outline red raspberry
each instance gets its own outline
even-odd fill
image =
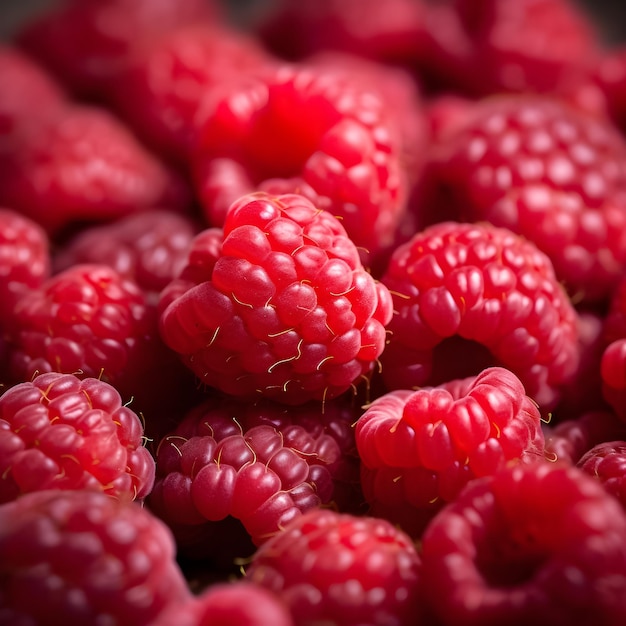
[[[605,97],[608,111],[613,121],[622,131],[626,130],[626,45],[620,44],[605,52],[597,64],[595,71],[595,79]]]
[[[50,489],[95,489],[121,499],[143,499],[151,490],[154,482],[155,466],[153,458],[143,445],[143,427],[137,415],[122,403],[119,393],[107,383],[91,378],[82,380],[71,374],[48,373],[37,376],[32,381],[18,384],[8,389],[0,398],[0,502],[7,502],[26,492]]]
[[[626,439],[626,424],[610,411],[598,411],[585,412],[575,419],[568,419],[558,423],[553,427],[544,426],[546,457],[565,461],[575,465],[585,453],[595,446],[604,442],[619,439]]]
[[[51,267],[48,237],[41,227],[33,221],[10,209],[0,208],[0,303],[0,329],[7,330],[8,326],[13,318],[13,309],[22,295],[29,290],[39,288],[50,275]]]
[[[241,402],[233,398],[215,396],[193,408],[172,433],[162,439],[157,450],[157,479],[148,503],[152,509],[172,526],[176,536],[180,535],[189,550],[189,527],[209,521],[215,523],[231,517],[239,520],[256,546],[263,543],[289,520],[307,510],[333,501],[338,508],[350,509],[361,502],[358,459],[356,455],[352,425],[356,419],[356,410],[344,400],[329,401],[323,409],[317,402],[289,408],[266,400],[253,403]],[[220,546],[206,546],[199,548],[212,557]],[[236,552],[230,558],[245,556]]]
[[[173,605],[162,611],[152,626],[217,626],[226,626],[230,625],[245,626],[295,626],[287,608],[276,595],[264,588],[246,581],[214,584],[196,597],[192,597],[184,603]]]
[[[492,474],[510,463],[534,461],[543,457],[544,443],[539,411],[531,399],[527,396],[521,383],[510,371],[495,367],[484,370],[479,376],[416,391],[398,390],[381,396],[369,405],[356,424],[356,443],[362,462],[362,485],[371,513],[399,524],[414,537],[418,537],[429,520],[447,502],[453,501],[465,485],[474,478]]]
[[[198,227],[192,219],[186,216],[162,209],[154,209],[120,218],[112,223],[94,225],[84,229],[63,245],[54,258],[54,266],[57,273],[77,264],[105,264],[110,266],[121,276],[132,279],[146,292],[157,294],[180,274],[186,263],[192,240],[198,231]]]
[[[219,3],[212,0],[68,0],[27,21],[17,38],[20,45],[46,66],[76,94],[82,97],[107,99],[109,91],[137,52],[177,28],[201,21],[212,21],[218,18]]]
[[[504,469],[496,475],[472,481],[457,499],[436,516],[423,535],[422,548],[424,596],[441,624],[470,626],[504,624],[511,626],[534,624],[556,625],[585,624],[618,626],[626,621],[626,515],[617,502],[598,483],[576,468],[566,465],[541,463]]]
[[[403,167],[401,135],[382,95],[358,80],[350,80],[345,72],[325,71],[320,65],[281,65],[270,67],[236,86],[224,89],[225,95],[207,99],[199,118],[202,122],[197,148],[191,162],[197,189],[210,225],[220,226],[231,203],[245,193],[254,192],[265,180],[279,178],[296,178],[312,188],[319,197],[318,206],[341,218],[345,229],[356,244],[373,254],[392,243],[395,228],[406,209],[408,189],[407,175]]]
[[[428,190],[418,209],[424,223],[450,218],[471,221],[485,220],[523,235],[550,257],[558,277],[577,301],[606,300],[626,269],[626,143],[614,127],[605,120],[589,115],[554,99],[531,95],[495,97],[479,101],[469,113],[463,125],[436,148],[428,164],[425,185]]]
[[[345,392],[370,374],[384,346],[386,325],[391,317],[391,299],[386,289],[362,268],[356,248],[337,219],[298,194],[273,196],[261,192],[243,197],[232,206],[227,216],[220,256],[214,264],[212,254],[204,277],[199,271],[194,282],[181,278],[182,288],[178,297],[167,296],[169,303],[161,314],[161,333],[166,344],[179,353],[201,382],[237,396],[256,398],[262,395],[290,404],[299,404],[311,399],[330,399]],[[176,285],[165,291],[179,289]]]
[[[60,491],[53,489],[25,495],[0,507],[0,618],[3,624],[36,624],[40,626],[54,626],[58,624],[115,624],[121,626],[148,626],[170,605],[187,601],[189,593],[185,580],[174,558],[174,543],[166,526],[138,504],[118,501],[101,493],[77,490]]]
[[[179,177],[169,170],[139,143],[129,129],[107,111],[93,107],[69,105],[53,117],[16,141],[14,149],[7,154],[0,154],[0,202],[21,212],[41,224],[50,234],[57,235],[63,229],[76,223],[109,220],[133,213],[159,207],[181,210],[187,207],[188,190]]]
[[[258,549],[246,571],[246,578],[277,593],[291,610],[296,626],[318,623],[340,624],[346,626],[365,624],[395,626],[419,623],[419,593],[421,585],[420,560],[413,543],[407,535],[383,519],[342,514],[326,509],[316,509],[292,521],[280,532]]]
[[[577,464],[579,468],[599,481],[608,492],[615,497],[626,510],[626,440],[612,441],[607,440],[592,447],[580,458]]]
[[[255,40],[238,31],[207,23],[178,28],[132,59],[113,85],[110,97],[118,111],[149,145],[153,146],[161,153],[182,161],[186,160],[198,132],[197,115],[202,100],[223,87],[224,83],[235,80],[269,62],[269,56]]]
[[[389,326],[390,339],[381,357],[383,379],[389,389],[408,389],[442,382],[475,374],[491,364],[507,367],[520,378],[528,394],[546,411],[554,408],[559,398],[559,388],[574,378],[579,359],[577,315],[555,275],[550,261],[535,245],[510,231],[487,224],[467,224],[444,222],[425,229],[395,251],[382,281],[392,293],[395,314]]]

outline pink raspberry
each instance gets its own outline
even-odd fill
[[[121,626],[148,626],[169,606],[187,601],[190,593],[182,573],[175,560],[175,546],[167,527],[138,504],[120,501],[99,492],[51,489],[25,495],[12,502],[0,506],[0,620],[5,624],[36,624],[42,626],[53,626],[59,624],[115,624]]]
[[[296,626],[317,623],[341,624],[345,626],[368,624],[395,626],[420,623],[420,591],[422,583],[419,556],[413,543],[408,536],[385,520],[373,517],[342,514],[326,509],[315,509],[292,521],[280,532],[258,549],[246,571],[247,579],[276,593],[290,607]]]
[[[598,480],[608,492],[616,498],[626,510],[626,440],[612,441],[607,440],[589,449],[578,461],[577,466],[583,471]]]
[[[606,492],[599,483],[576,468],[562,464],[540,463],[503,469],[495,475],[472,481],[456,500],[438,514],[426,530],[422,542],[424,596],[439,623],[449,626],[483,626],[487,624],[527,625],[532,623],[553,625],[588,624],[618,626],[626,621],[626,515],[616,500]]]
[[[37,124],[32,132],[22,132],[8,153],[0,153],[0,203],[19,211],[39,223],[51,235],[61,235],[63,230],[80,223],[110,220],[149,209],[165,207],[181,211],[187,208],[189,192],[185,183],[139,143],[132,131],[111,114],[103,109],[73,104],[65,107],[42,123]]]
[[[209,223],[216,226],[222,225],[229,205],[243,194],[255,191],[267,179],[294,178],[311,187],[319,197],[318,206],[341,218],[345,229],[356,244],[374,254],[391,243],[398,221],[406,210],[408,190],[407,175],[402,162],[401,130],[385,104],[385,98],[374,89],[364,87],[359,80],[350,80],[345,72],[324,71],[323,67],[312,64],[293,65],[279,64],[224,90],[225,94],[207,100],[200,114],[202,120],[198,142],[192,161],[196,188]]]
[[[436,387],[426,387],[415,391],[399,390],[383,395],[370,404],[356,423],[356,444],[362,463],[362,485],[371,513],[399,524],[414,537],[418,537],[426,524],[445,503],[454,501],[464,486],[475,478],[492,474],[507,465],[544,458],[544,442],[539,411],[515,375],[503,368],[493,367],[472,378],[458,380]]]
[[[333,502],[338,508],[356,511],[362,500],[359,484],[359,460],[356,454],[352,424],[356,421],[357,412],[347,400],[328,401],[323,409],[317,402],[290,408],[265,400],[252,403],[225,396],[214,396],[192,409],[176,428],[161,440],[156,453],[157,476],[154,488],[148,502],[152,509],[170,524],[188,551],[195,543],[188,527],[228,520],[222,527],[232,527],[229,518],[239,520],[254,543],[259,546],[291,519],[312,508]],[[194,546],[213,557],[220,545]],[[236,552],[241,546],[232,547],[231,558],[247,556]],[[212,532],[211,528],[199,529],[199,539]]]
[[[362,268],[357,249],[338,219],[298,194],[272,196],[261,192],[243,197],[230,208],[224,227],[224,236],[217,262],[210,252],[206,275],[195,271],[195,280],[180,279],[180,284],[166,288],[167,306],[161,308],[161,334],[166,344],[180,355],[202,383],[234,395],[248,398],[269,397],[290,404],[299,404],[311,399],[330,399],[342,394],[369,376],[384,347],[386,326],[391,316],[391,299],[386,288]],[[194,255],[200,256],[196,247],[192,246]]]
[[[132,279],[147,293],[157,295],[184,269],[191,243],[199,228],[190,217],[162,209],[154,209],[121,218],[111,223],[93,225],[80,231],[64,244],[53,259],[55,271],[60,272],[78,264],[108,264],[120,275]]]
[[[626,143],[618,131],[606,120],[577,110],[563,101],[538,95],[489,97],[476,103],[456,132],[452,133],[434,149],[425,174],[424,195],[416,208],[423,223],[452,219],[474,222],[484,220],[519,233],[531,241],[550,258],[558,278],[577,302],[606,301],[626,269]]]
[[[392,294],[395,314],[388,327],[390,334],[389,341],[381,357],[383,379],[389,389],[410,389],[474,375],[491,364],[506,367],[519,377],[529,395],[546,411],[551,410],[559,401],[559,388],[573,379],[579,362],[577,314],[556,277],[549,259],[532,243],[509,231],[486,223],[474,224],[444,222],[425,229],[395,251],[382,281]]]
[[[7,502],[24,493],[49,489],[93,489],[121,499],[143,499],[152,489],[155,473],[155,462],[143,443],[143,428],[138,416],[122,403],[119,393],[109,384],[93,378],[80,379],[71,374],[48,373],[9,388],[0,398],[0,502]]]
[[[0,303],[0,329],[6,331],[13,318],[13,310],[22,295],[29,290],[38,288],[50,277],[51,267],[49,241],[46,233],[37,223],[11,209],[0,208]]]
[[[138,52],[179,27],[198,22],[212,22],[220,17],[219,3],[213,0],[69,0],[50,7],[39,15],[28,20],[17,36],[19,44],[54,73],[72,92],[81,97],[106,99],[119,76]]]
[[[115,108],[142,138],[160,153],[182,162],[186,162],[198,132],[198,113],[202,101],[223,88],[225,83],[236,80],[270,62],[270,58],[255,39],[225,26],[205,21],[200,24],[177,28],[140,53],[135,54],[113,85],[109,96]]]
[[[171,605],[160,613],[153,626],[219,626],[237,625],[242,626],[294,626],[291,616],[285,604],[273,593],[261,586],[243,580],[234,582],[213,584],[199,595],[179,604]]]

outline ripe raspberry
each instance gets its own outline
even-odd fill
[[[579,459],[577,466],[585,472],[600,481],[604,488],[620,502],[626,510],[626,440],[612,441],[607,440],[594,446],[590,449]]]
[[[626,143],[614,127],[606,121],[575,109],[564,102],[536,95],[495,97],[479,101],[468,116],[464,125],[434,149],[432,159],[427,165],[424,198],[417,208],[424,223],[450,218],[471,221],[485,220],[523,235],[550,257],[558,278],[577,301],[605,301],[626,269]]]
[[[156,295],[174,279],[179,275],[186,263],[191,242],[199,229],[192,219],[186,216],[162,209],[154,209],[121,218],[112,223],[95,225],[85,228],[64,244],[53,259],[55,271],[63,271],[77,264],[105,264],[110,266],[121,276],[134,280],[144,291]]]
[[[617,626],[626,621],[626,515],[617,502],[598,483],[576,468],[561,464],[539,463],[505,469],[495,475],[472,481],[456,500],[438,514],[428,527],[423,537],[422,547],[424,596],[441,624],[470,626],[504,624],[513,626],[533,624],[560,625],[581,624]]]
[[[210,626],[227,626],[231,625],[244,626],[295,626],[287,608],[275,594],[260,586],[243,580],[229,583],[220,583],[209,587],[198,596],[189,598],[186,602],[168,607],[156,619],[153,626]]]
[[[256,41],[241,32],[204,22],[200,25],[177,28],[141,53],[135,55],[113,85],[110,97],[116,109],[141,137],[161,154],[183,161],[188,157],[198,131],[196,118],[201,101],[229,81],[235,80],[269,62],[269,57]]]
[[[543,458],[544,444],[539,411],[515,375],[506,369],[495,367],[486,369],[478,376],[416,391],[398,390],[379,397],[368,406],[356,424],[356,444],[362,463],[362,485],[371,513],[397,523],[414,537],[418,537],[429,520],[447,502],[453,501],[468,482],[478,477],[492,474],[508,464],[532,461]]]
[[[402,146],[400,131],[386,106],[384,97],[371,88],[364,88],[360,81],[346,78],[346,73],[330,72],[312,64],[296,65],[280,64],[225,90],[223,97],[208,98],[199,116],[201,129],[192,164],[197,191],[209,223],[215,226],[222,226],[228,206],[244,193],[253,192],[268,178],[298,178],[312,188],[319,197],[318,206],[341,218],[345,229],[356,244],[374,254],[392,242],[395,228],[406,209],[408,189],[407,175],[401,162]]]
[[[0,208],[0,303],[0,329],[6,332],[13,318],[13,309],[22,295],[29,290],[39,288],[50,275],[51,267],[48,237],[41,227],[33,221],[10,209]]]
[[[8,389],[0,398],[0,502],[7,502],[24,493],[48,489],[87,489],[98,490],[121,499],[142,499],[151,491],[154,481],[155,463],[147,449],[142,445],[143,427],[137,415],[122,403],[119,393],[107,383],[91,378],[82,380],[71,374],[48,373],[37,376],[32,381],[18,384]]]
[[[395,251],[382,281],[393,294],[394,316],[388,327],[391,336],[381,358],[383,379],[389,389],[408,389],[442,382],[475,374],[490,365],[499,365],[511,370],[520,378],[528,394],[546,411],[552,409],[559,400],[559,388],[573,378],[579,362],[577,314],[555,276],[551,263],[532,243],[505,229],[486,224],[467,224],[444,222],[425,229]]]
[[[605,97],[607,108],[612,120],[622,131],[626,130],[626,45],[620,44],[611,49],[606,51],[598,62],[595,71],[595,79]]]
[[[12,151],[7,154],[0,153],[0,203],[17,210],[36,221],[52,235],[57,235],[64,229],[76,223],[108,220],[153,208],[164,207],[179,210],[186,208],[188,199],[188,189],[179,177],[169,170],[139,143],[129,129],[104,109],[69,104],[54,117],[37,126],[36,131],[22,135]]]
[[[147,626],[170,605],[186,601],[190,595],[185,580],[174,558],[175,545],[166,526],[136,503],[122,502],[98,492],[53,489],[25,495],[0,507],[0,621],[4,624],[36,624],[40,626],[96,624],[115,624],[121,626]]]
[[[420,560],[413,543],[408,536],[385,520],[339,513],[326,509],[316,509],[292,521],[280,532],[258,549],[246,571],[246,578],[277,593],[290,608],[296,626],[324,623],[350,625],[395,626],[419,623],[419,594],[421,585]]]
[[[179,27],[194,23],[206,21],[211,22],[219,18],[219,3],[212,0],[69,0],[42,13],[37,17],[28,20],[17,37],[19,44],[54,73],[77,96],[92,98],[106,98],[115,81],[138,51]]]
[[[558,423],[553,427],[544,426],[546,457],[561,460],[575,465],[585,453],[595,446],[604,442],[620,439],[626,440],[626,424],[612,412],[605,410],[603,411],[592,411],[584,413],[575,419],[568,419]]]
[[[391,317],[391,299],[386,289],[362,268],[356,248],[337,219],[298,194],[273,196],[261,192],[243,197],[232,206],[227,216],[220,256],[214,264],[211,253],[205,277],[197,271],[195,283],[181,277],[182,289],[175,286],[166,289],[169,304],[161,311],[161,334],[166,344],[180,355],[201,382],[237,396],[257,398],[261,395],[291,404],[299,404],[311,399],[329,399],[344,393],[370,374],[384,346],[386,325]],[[179,297],[172,297],[170,292],[183,291]]]
[[[354,453],[355,444],[351,427],[356,419],[356,412],[346,400],[329,401],[323,409],[317,402],[288,408],[266,400],[250,403],[226,396],[214,396],[192,409],[172,433],[162,439],[157,450],[157,479],[148,503],[157,514],[171,525],[177,537],[190,538],[188,527],[209,521],[215,523],[231,517],[239,520],[254,543],[259,546],[287,522],[307,510],[332,501],[340,508],[350,508],[360,501],[358,457]],[[207,557],[212,557],[219,546],[206,546]],[[230,558],[246,556],[235,552]],[[187,540],[187,553],[191,544]]]

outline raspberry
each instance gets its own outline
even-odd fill
[[[545,438],[546,456],[576,464],[585,453],[598,444],[618,439],[626,439],[626,424],[612,412],[599,410],[582,413],[578,418],[565,420],[558,423],[553,427],[544,426]]]
[[[579,459],[577,466],[583,471],[600,481],[604,488],[620,502],[626,510],[626,440],[612,441],[607,440],[592,447]]]
[[[623,132],[626,128],[626,45],[620,44],[605,53],[598,62],[594,74],[596,81],[605,97],[607,108],[612,120]]]
[[[61,491],[54,489],[25,495],[0,507],[0,621],[4,624],[37,624],[42,626],[92,624],[116,624],[120,626],[148,626],[168,606],[186,601],[190,595],[185,580],[174,559],[174,543],[165,525],[136,503],[122,502],[97,492],[74,490]]]
[[[427,167],[424,198],[416,208],[425,224],[445,218],[473,221],[485,220],[523,235],[549,256],[559,279],[577,302],[603,301],[607,299],[626,268],[626,144],[615,128],[605,120],[584,113],[561,101],[537,95],[494,97],[477,102],[460,129],[438,145]]]
[[[197,226],[189,217],[162,209],[154,209],[121,218],[112,223],[94,225],[82,230],[71,239],[59,250],[54,259],[54,267],[57,272],[63,271],[77,264],[108,264],[121,276],[134,280],[144,291],[156,295],[174,279],[181,272],[187,261],[187,255],[192,241],[198,230]]]
[[[318,206],[341,218],[345,229],[356,244],[373,254],[392,243],[395,228],[406,209],[408,189],[407,175],[401,162],[402,148],[400,134],[382,96],[375,89],[363,87],[359,80],[349,80],[343,72],[328,72],[314,64],[294,65],[280,64],[225,90],[225,95],[208,99],[199,115],[200,133],[192,164],[197,191],[209,223],[215,226],[222,226],[228,206],[244,193],[253,192],[267,179],[295,178],[310,186],[319,197]]]
[[[207,522],[220,522],[230,517],[239,520],[254,543],[259,546],[292,518],[309,509],[335,501],[336,506],[347,509],[360,502],[359,468],[351,426],[356,418],[354,409],[344,401],[328,402],[324,410],[316,403],[287,408],[266,400],[250,403],[226,396],[215,396],[203,402],[190,411],[173,432],[162,439],[157,450],[157,479],[148,503],[160,517],[170,523],[176,536],[190,537],[187,527]]]
[[[216,584],[208,588],[197,597],[193,597],[183,603],[170,606],[159,615],[153,626],[209,626],[226,626],[235,624],[239,626],[294,626],[291,616],[285,605],[272,593],[264,588],[246,581],[236,581],[236,582]]]
[[[299,404],[311,399],[329,399],[344,393],[370,374],[384,346],[386,325],[391,317],[391,300],[387,290],[362,268],[356,248],[337,219],[298,194],[273,196],[260,192],[243,197],[232,206],[227,216],[220,256],[214,264],[212,255],[205,277],[199,271],[194,285],[182,278],[181,296],[168,296],[169,304],[161,311],[161,334],[166,344],[180,355],[202,383],[234,395],[248,398],[269,397],[290,404]],[[165,288],[168,294],[178,287]]]
[[[594,480],[576,468],[559,464],[540,463],[504,469],[495,475],[472,481],[457,499],[436,516],[424,533],[422,546],[424,596],[441,624],[473,626],[491,624],[519,625],[532,623],[557,625],[582,624],[617,626],[626,620],[626,515],[617,502]]]
[[[318,623],[342,624],[346,626],[365,624],[392,626],[419,623],[419,593],[421,584],[420,559],[410,538],[385,520],[365,516],[355,516],[317,508],[292,521],[280,532],[258,549],[246,571],[246,578],[277,593],[290,608],[297,626]]]
[[[0,309],[0,328],[6,331],[13,317],[13,310],[21,295],[31,289],[35,289],[41,286],[45,280],[49,278],[51,270],[51,263],[49,253],[49,243],[47,235],[39,225],[31,220],[10,209],[0,208],[0,301],[2,305]]]
[[[489,365],[503,366],[514,372],[521,380],[528,394],[546,411],[554,408],[559,398],[559,388],[573,379],[579,360],[577,314],[555,276],[550,261],[535,245],[510,231],[487,224],[468,224],[444,222],[421,231],[394,252],[386,272],[381,280],[391,292],[394,304],[394,316],[388,327],[390,339],[381,357],[383,379],[389,389],[409,389],[465,377],[479,372]]]
[[[413,536],[418,537],[429,520],[447,502],[453,501],[468,482],[478,477],[492,474],[510,463],[534,461],[543,457],[544,443],[539,411],[514,374],[502,368],[494,367],[485,370],[478,376],[416,391],[399,390],[383,395],[370,404],[356,423],[356,443],[362,463],[362,484],[371,513],[399,524]]]
[[[188,189],[175,173],[169,170],[139,143],[130,130],[104,109],[70,104],[44,124],[38,124],[34,132],[23,135],[8,154],[0,154],[0,203],[17,210],[36,221],[54,237],[77,222],[104,221],[160,206],[183,211],[187,207]]]
[[[199,21],[212,21],[219,18],[218,3],[211,0],[69,0],[44,12],[38,17],[29,19],[17,36],[19,44],[54,73],[72,92],[81,97],[106,99],[116,80],[139,51],[175,29]]]
[[[2,452],[0,464],[0,502],[7,502],[26,492],[50,489],[93,489],[121,499],[142,499],[151,491],[154,481],[155,463],[147,449],[142,446],[143,428],[137,415],[122,403],[119,393],[107,383],[91,378],[82,380],[71,374],[50,373],[37,376],[32,381],[18,384],[8,389],[0,398],[0,448]]]
[[[240,32],[207,23],[178,28],[133,58],[115,82],[110,97],[116,109],[141,137],[162,154],[184,162],[189,154],[197,133],[197,115],[201,101],[230,81],[235,80],[269,62],[269,58],[256,41]]]

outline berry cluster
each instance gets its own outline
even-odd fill
[[[598,25],[575,0],[280,0],[248,13],[226,0],[51,0],[48,8],[22,23],[0,48],[0,625],[311,626],[322,624],[349,626],[625,626],[626,609],[626,47],[603,36]]]

